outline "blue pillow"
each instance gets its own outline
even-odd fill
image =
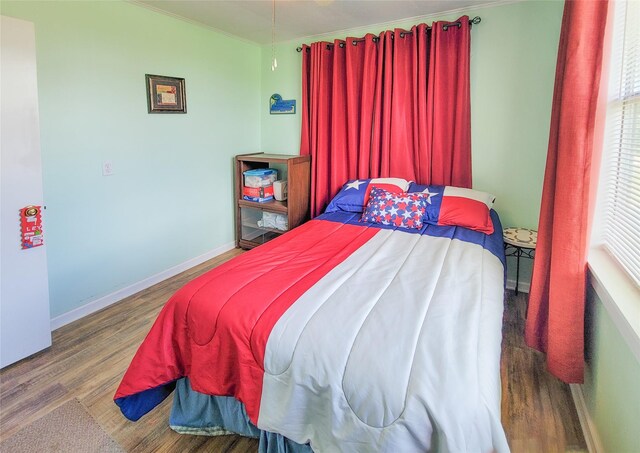
[[[372,187],[378,187],[392,193],[405,192],[409,186],[409,182],[403,179],[397,178],[375,178],[371,179],[360,179],[348,181],[331,201],[325,210],[325,213],[337,212],[340,211],[361,213],[367,204]]]
[[[421,185],[414,182],[411,182],[407,191],[408,193],[421,192],[427,195],[426,196],[425,204],[426,202],[425,222],[431,224],[437,224],[445,186],[435,185]]]

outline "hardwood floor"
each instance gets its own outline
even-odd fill
[[[0,441],[8,438],[23,427],[45,415],[71,399],[77,398],[100,425],[128,452],[175,452],[204,451],[238,453],[257,451],[257,441],[237,436],[210,437],[179,435],[167,427],[171,398],[136,423],[128,422],[120,413],[112,399],[119,381],[162,306],[177,289],[196,276],[241,253],[237,248],[100,311],[53,332],[53,347],[0,371]],[[522,337],[526,296],[508,292],[505,312],[502,369],[502,418],[512,452],[549,452],[586,451],[585,443],[568,386],[546,372],[542,355],[524,346]]]
[[[524,326],[526,311],[527,294],[520,293],[517,297],[513,291],[507,291],[504,319],[501,367],[502,393],[502,421],[512,452],[588,452],[569,386],[546,371],[544,355],[526,346],[524,342]]]

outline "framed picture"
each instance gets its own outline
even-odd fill
[[[173,77],[145,74],[147,95],[148,113],[186,113],[186,104],[185,79]]]

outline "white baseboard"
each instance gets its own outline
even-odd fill
[[[217,256],[234,248],[236,244],[233,242],[222,245],[199,256],[195,257],[161,272],[134,283],[104,296],[96,298],[83,305],[61,315],[55,317],[51,319],[51,329],[52,331],[102,309],[136,293],[154,285]]]
[[[589,453],[603,453],[604,450],[594,423],[588,411],[582,389],[582,385],[578,384],[569,384],[573,399],[577,412]]]
[[[530,284],[531,283],[527,282],[520,281],[518,285],[518,288],[519,292],[529,293],[530,289]],[[506,288],[511,290],[515,290],[515,286],[516,282],[514,279],[507,279],[506,284]]]

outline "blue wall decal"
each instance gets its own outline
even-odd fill
[[[283,100],[281,96],[276,93],[271,96],[270,101],[270,114],[296,114],[296,100]]]

